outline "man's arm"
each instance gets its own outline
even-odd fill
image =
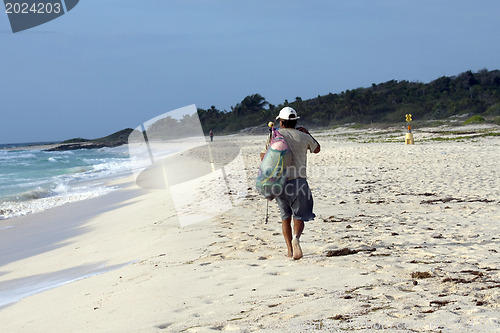
[[[317,146],[317,148],[312,152],[316,154],[319,153],[321,148],[319,143],[318,143],[314,137],[312,137],[312,134],[311,136],[314,140],[316,142]]]
[[[313,139],[317,145],[316,149],[312,152],[316,154],[319,153],[321,148],[319,143],[309,132],[305,127],[299,126],[301,127],[297,127],[296,129],[311,136],[312,140]]]

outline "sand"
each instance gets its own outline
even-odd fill
[[[270,222],[265,225],[266,201],[252,188],[264,137],[252,136],[215,137],[228,144],[237,139],[243,154],[249,189],[238,206],[203,222],[181,227],[168,193],[163,190],[140,189],[131,178],[121,181],[122,189],[106,196],[60,207],[19,219],[0,221],[0,237],[25,225],[36,230],[32,239],[47,240],[35,250],[29,251],[29,244],[17,244],[25,253],[14,258],[0,268],[0,295],[17,294],[22,286],[29,286],[23,299],[0,309],[0,332],[204,332],[227,331],[238,332],[373,331],[396,332],[500,332],[500,266],[499,229],[500,179],[498,170],[499,136],[482,136],[469,139],[434,141],[435,137],[454,137],[447,128],[415,130],[415,145],[404,145],[404,132],[399,129],[380,130],[339,128],[315,133],[323,148],[319,155],[309,155],[309,181],[315,200],[316,220],[307,223],[301,241],[304,257],[296,261],[287,258],[277,207],[273,201],[270,205]],[[67,221],[71,224],[61,233],[56,228],[49,233],[54,239],[33,225],[37,221],[42,225]],[[484,128],[468,127],[469,132],[483,133]],[[487,131],[498,131],[498,127],[486,127]]]

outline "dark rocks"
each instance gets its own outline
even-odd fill
[[[331,250],[326,253],[326,257],[343,256],[349,255],[356,254],[360,252],[373,252],[377,250],[375,248],[363,249],[357,250],[353,250],[346,248],[344,248],[340,250]]]
[[[65,144],[60,145],[53,148],[48,149],[45,151],[65,151],[83,149],[97,149],[105,147],[113,147],[121,145],[122,144],[111,146],[109,146],[105,144],[95,144],[84,142],[86,143]]]
[[[358,253],[358,251],[356,250],[351,250],[347,248],[344,248],[340,250],[332,250],[327,252],[326,257],[340,256],[344,256]]]
[[[414,279],[424,279],[433,277],[433,275],[429,272],[421,272],[417,271],[412,273],[411,276]]]
[[[48,149],[45,151],[65,151],[83,149],[97,149],[107,147],[117,147],[128,143],[128,136],[135,130],[128,128],[130,129],[125,129],[102,138],[92,140],[80,139],[82,138],[68,140],[53,148]]]

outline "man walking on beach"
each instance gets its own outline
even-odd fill
[[[304,127],[296,127],[298,117],[296,111],[290,107],[284,107],[276,118],[280,123],[280,133],[284,138],[292,153],[292,162],[287,168],[287,181],[281,194],[276,199],[280,211],[282,222],[282,230],[288,250],[288,257],[292,257],[296,260],[302,258],[303,254],[300,246],[299,239],[304,229],[304,221],[308,221],[314,219],[312,194],[309,188],[306,178],[307,150],[313,153],[320,153],[320,145]],[[268,147],[260,155],[262,160]],[[293,228],[293,236],[291,224],[292,216],[294,221]]]

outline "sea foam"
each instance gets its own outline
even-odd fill
[[[0,150],[0,219],[6,219],[38,212],[68,203],[92,198],[109,193],[117,188],[103,185],[109,177],[121,176],[130,172],[130,163],[127,150],[122,147],[93,150],[83,150],[56,152],[49,152],[41,150]]]

